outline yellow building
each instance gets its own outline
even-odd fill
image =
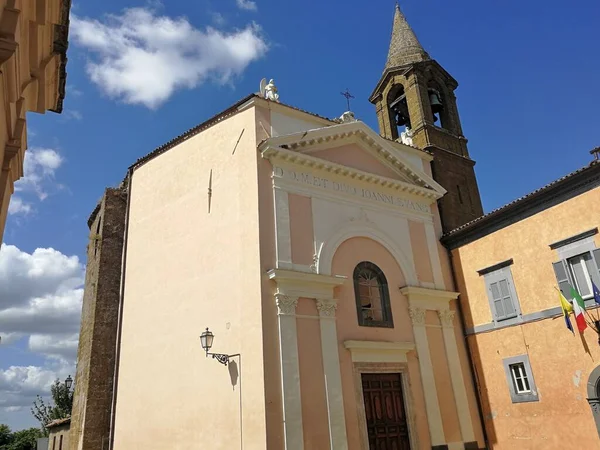
[[[570,286],[576,287],[591,309],[589,318],[597,318],[592,291],[592,282],[600,287],[600,161],[595,160],[589,165],[445,235],[443,242],[450,249],[465,322],[468,345],[476,375],[490,449],[600,449],[597,429],[599,425],[600,349],[596,332],[590,326],[580,335],[572,316],[573,333],[568,330],[560,308],[558,286],[570,300]]]
[[[7,215],[10,198],[14,190],[14,183],[23,176],[24,155],[27,147],[26,112],[44,113],[48,110],[61,113],[65,93],[66,71],[69,18],[71,0],[40,0],[36,1],[4,0],[0,9],[0,100],[2,116],[0,122],[0,242],[1,242]]]

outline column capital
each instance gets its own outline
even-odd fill
[[[298,302],[298,297],[290,296],[277,293],[279,294],[275,294],[275,297],[278,309],[278,315],[295,315]]]
[[[453,320],[454,320],[455,315],[455,311],[447,309],[440,309],[442,310],[438,310],[438,314],[442,327],[451,328],[454,326]]]
[[[337,306],[337,299],[316,299],[317,307],[320,317],[331,318],[335,317]]]
[[[425,324],[425,319],[426,309],[418,307],[411,307],[413,306],[409,307],[409,315],[412,321],[414,327],[415,326],[424,326]]]

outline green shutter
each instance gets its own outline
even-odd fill
[[[564,260],[558,261],[560,262],[553,263],[553,266],[556,277],[557,282],[560,289],[567,300],[572,300],[570,289],[572,285],[568,272],[567,266],[567,262]]]

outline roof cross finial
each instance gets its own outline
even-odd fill
[[[340,94],[346,98],[347,102],[347,111],[351,111],[350,106],[350,99],[354,99],[355,97],[350,93],[348,87],[345,92],[341,92]]]

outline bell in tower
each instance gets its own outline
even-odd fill
[[[406,95],[402,89],[396,96],[396,97],[390,104],[389,109],[390,107],[391,118],[393,121],[396,128],[400,127],[404,127],[411,128],[411,126]]]
[[[428,92],[429,96],[429,102],[430,104],[434,122],[437,122],[439,118],[439,114],[443,111],[443,105],[440,93],[435,89],[429,88]]]
[[[434,179],[446,189],[447,193],[439,202],[443,231],[449,231],[481,216],[483,211],[474,170],[474,162],[470,157],[467,147],[467,140],[463,135],[454,92],[459,84],[439,63],[432,59],[422,46],[397,4],[396,6],[388,55],[383,74],[369,100],[375,105],[381,134],[386,139],[418,147],[433,154],[431,166]]]

